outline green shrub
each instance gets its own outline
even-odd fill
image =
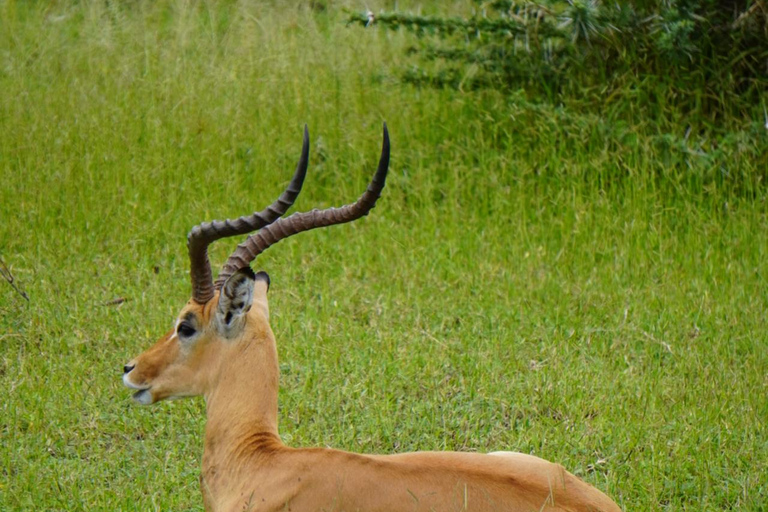
[[[405,29],[418,36],[418,43],[409,51],[418,56],[418,65],[402,70],[402,79],[407,83],[464,89],[491,88],[504,90],[523,89],[530,99],[605,108],[614,103],[647,102],[653,120],[688,124],[703,123],[712,127],[739,120],[750,122],[762,121],[764,106],[763,94],[768,84],[768,8],[763,0],[752,3],[744,1],[683,0],[614,3],[595,0],[548,0],[540,3],[506,0],[486,2],[475,0],[474,15],[467,17],[422,16],[400,12],[351,14],[348,22],[369,26],[376,24],[391,29]]]

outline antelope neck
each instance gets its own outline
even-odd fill
[[[278,435],[277,420],[277,403],[279,370],[275,342],[270,330],[252,333],[246,325],[244,339],[224,343],[233,343],[224,349],[217,373],[205,394],[207,418],[204,451],[204,461],[220,463],[233,458],[250,458],[255,452],[272,449],[282,445]]]

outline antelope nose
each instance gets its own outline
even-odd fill
[[[135,364],[126,364],[123,369],[124,369],[124,373],[126,374],[130,372],[135,368]]]

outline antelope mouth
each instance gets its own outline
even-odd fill
[[[150,388],[144,388],[146,389],[141,389],[136,392],[132,395],[132,399],[138,403],[142,405],[150,405],[153,401],[152,394],[151,396]]]
[[[153,401],[152,395],[150,391],[151,386],[143,386],[135,384],[129,380],[129,373],[125,373],[122,380],[125,386],[132,389],[137,390],[132,396],[133,400],[143,405],[150,405]]]

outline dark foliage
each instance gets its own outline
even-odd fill
[[[577,99],[581,103],[610,108],[611,103],[631,101],[647,107],[647,115],[656,120],[685,117],[687,123],[700,123],[713,127],[728,119],[755,119],[758,112],[762,114],[765,91],[768,84],[768,3],[764,0],[658,0],[615,3],[602,3],[597,0],[551,0],[540,3],[508,0],[476,1],[475,15],[469,18],[420,16],[405,13],[353,14],[348,21],[368,26],[377,25],[394,30],[405,29],[419,36],[412,51],[420,63],[402,73],[403,80],[412,84],[467,89],[486,88],[524,90],[530,99],[555,103]]]

